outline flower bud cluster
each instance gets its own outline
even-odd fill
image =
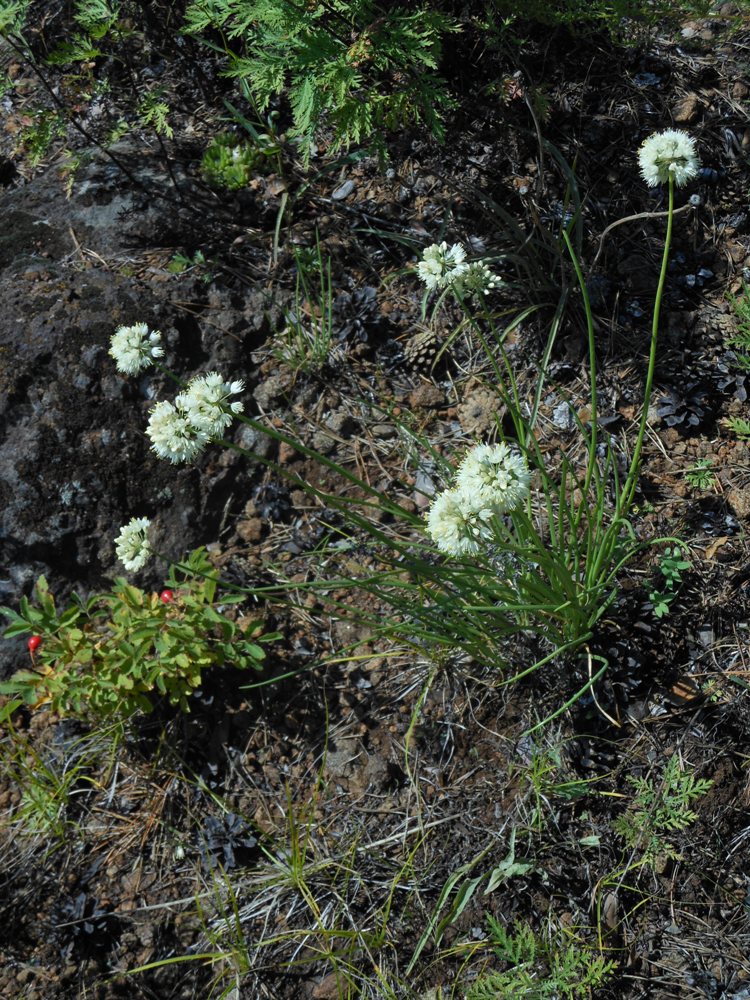
[[[523,504],[529,495],[530,473],[524,457],[513,451],[504,443],[493,445],[478,445],[467,454],[458,469],[453,487],[436,496],[427,515],[427,531],[441,552],[459,557],[475,555],[487,548],[493,537],[491,519],[516,509]]]

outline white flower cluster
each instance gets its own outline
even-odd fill
[[[653,187],[668,182],[671,176],[677,187],[681,187],[690,180],[697,176],[700,165],[694,139],[682,130],[669,129],[662,132],[653,134],[644,141],[639,150],[638,157],[641,174],[647,185]]]
[[[471,263],[457,278],[453,283],[456,290],[462,297],[468,297],[474,295],[487,295],[492,291],[500,287],[502,283],[500,278],[491,272],[488,266],[480,261]]]
[[[176,396],[174,403],[163,401],[156,404],[151,411],[146,433],[152,443],[152,450],[160,457],[175,463],[188,462],[197,457],[212,438],[221,437],[232,421],[234,415],[242,412],[243,406],[239,401],[230,402],[230,396],[241,392],[245,386],[242,380],[225,382],[217,372],[212,372],[192,378],[185,390]]]
[[[220,436],[231,423],[234,415],[243,411],[243,404],[237,401],[229,402],[229,396],[240,393],[244,388],[244,382],[238,379],[227,384],[217,372],[211,372],[204,375],[196,376],[189,384],[187,390],[176,397],[175,406],[186,414],[192,426],[213,437]]]
[[[149,519],[145,518],[132,518],[128,524],[122,527],[115,541],[117,557],[128,571],[138,571],[145,565],[152,552],[147,536],[147,533],[151,523]]]
[[[457,243],[450,246],[444,241],[439,244],[434,244],[424,250],[422,260],[418,262],[416,269],[418,275],[429,291],[450,287],[463,297],[478,294],[487,294],[501,284],[500,279],[492,273],[487,265],[480,261],[468,263],[466,259],[466,251],[462,244]]]
[[[464,248],[459,242],[450,247],[444,240],[441,244],[434,244],[424,250],[422,259],[417,265],[417,274],[430,291],[452,284],[469,266],[465,263],[466,254]]]
[[[454,487],[436,496],[427,515],[427,530],[439,550],[445,554],[457,556],[475,555],[485,548],[492,537],[491,522],[492,518],[516,509],[525,501],[529,494],[530,474],[525,460],[521,455],[510,450],[504,442],[496,445],[478,445],[467,454],[458,469]]]
[[[118,370],[124,374],[135,375],[152,364],[155,359],[163,356],[164,351],[161,345],[161,333],[157,331],[150,331],[146,323],[137,323],[131,326],[122,326],[117,329],[112,337],[109,353],[114,359]]]

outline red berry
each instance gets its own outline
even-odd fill
[[[160,594],[160,599],[164,604],[168,604],[172,602],[174,596],[172,591],[168,589],[164,589]]]
[[[32,654],[38,649],[42,642],[41,636],[37,635],[32,635],[28,640],[27,645],[29,652]]]

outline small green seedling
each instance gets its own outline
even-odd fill
[[[682,583],[682,572],[691,568],[692,564],[685,556],[686,552],[678,546],[666,549],[660,561],[659,568],[663,578],[663,589],[655,589],[649,592],[649,598],[653,604],[654,615],[658,618],[662,618],[668,614],[670,606],[676,595],[677,590]]]
[[[528,924],[517,923],[512,930],[505,928],[497,919],[487,916],[491,940],[496,958],[508,968],[481,977],[468,989],[465,1000],[505,1000],[509,998],[522,997],[528,1000],[585,1000],[612,975],[616,965],[583,943],[574,939],[565,940],[564,933],[537,935]]]
[[[686,480],[691,487],[696,489],[707,490],[715,483],[715,474],[713,468],[713,460],[707,458],[699,460],[692,466],[686,470],[684,474]]]
[[[627,811],[615,821],[614,828],[630,848],[635,848],[641,852],[644,863],[652,865],[658,857],[679,859],[679,855],[674,847],[665,840],[665,835],[684,830],[697,819],[697,815],[691,807],[692,803],[706,793],[713,783],[708,779],[696,779],[692,773],[682,770],[679,757],[674,753],[667,763],[660,781],[651,778],[628,776],[628,782],[635,788],[635,796]]]

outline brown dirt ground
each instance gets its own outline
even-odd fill
[[[487,208],[491,198],[522,223],[552,225],[564,210],[566,178],[554,155],[576,163],[600,352],[600,410],[621,442],[632,441],[639,408],[664,220],[643,217],[605,233],[612,220],[663,207],[636,176],[633,151],[649,131],[676,123],[698,140],[705,172],[679,199],[698,193],[701,202],[677,218],[637,522],[639,536],[678,535],[689,548],[692,566],[666,618],[656,619],[647,597],[657,569],[654,553],[624,573],[617,602],[591,644],[611,665],[594,693],[531,737],[527,729],[562,705],[586,679],[586,663],[561,661],[513,687],[499,686],[497,666],[394,647],[351,618],[331,614],[326,596],[377,615],[382,609],[372,595],[293,589],[294,585],[377,565],[378,555],[358,535],[345,540],[340,514],[284,478],[279,468],[336,496],[342,482],[287,448],[266,452],[276,470],[226,452],[207,455],[198,477],[175,469],[160,472],[198,513],[192,527],[228,580],[255,588],[288,582],[289,599],[269,598],[263,612],[284,637],[273,649],[268,675],[283,678],[250,691],[231,669],[209,679],[188,718],[159,709],[120,740],[42,711],[20,713],[3,745],[0,993],[11,998],[235,998],[456,997],[492,962],[484,914],[604,949],[618,969],[597,997],[741,998],[749,995],[747,696],[749,449],[723,422],[747,412],[745,377],[727,354],[736,323],[726,300],[750,275],[748,30],[731,19],[729,5],[721,16],[624,51],[589,38],[572,55],[560,39],[532,45],[521,66],[547,143],[542,156],[524,97],[500,103],[478,71],[443,148],[418,136],[399,136],[385,170],[374,158],[352,159],[309,180],[287,148],[287,175],[259,177],[248,191],[213,197],[211,215],[164,201],[163,227],[117,254],[80,241],[38,249],[42,262],[24,264],[31,306],[43,311],[60,273],[107,285],[106,297],[152,302],[197,367],[210,355],[248,380],[247,409],[323,452],[414,512],[423,507],[423,476],[436,475],[412,443],[419,432],[448,460],[491,431],[498,404],[486,358],[464,334],[431,366],[412,265],[419,248],[445,236],[496,252],[513,242]],[[671,838],[676,852],[645,866],[612,827],[632,799],[632,777],[659,777],[672,754],[712,786],[695,805],[696,821]],[[336,346],[330,365],[306,374],[274,356],[295,284],[293,247],[314,245],[316,232],[334,274]],[[541,411],[539,441],[547,455],[576,444],[554,412],[565,397],[583,414],[589,397],[581,305],[572,292]],[[36,86],[19,63],[17,89],[4,126],[9,185],[4,207],[37,211],[44,205],[37,179],[60,190],[55,147],[34,173],[16,142]],[[410,962],[448,880],[464,865],[464,880],[496,870],[507,857],[512,833],[524,870],[483,895],[486,881],[441,935]],[[529,298],[553,304],[566,273],[547,247],[528,245],[529,285],[512,284],[501,307],[516,310]],[[198,190],[197,151],[214,129],[215,113],[180,110],[177,136],[167,152]],[[523,393],[532,388],[552,311],[545,307],[515,333],[511,348]],[[56,802],[52,833],[35,833],[26,789],[31,770]],[[119,477],[114,463],[107,516],[114,525],[126,521],[140,476]],[[164,266],[174,253],[202,249],[207,266],[173,278]],[[50,578],[63,594],[82,580],[44,552]],[[691,486],[684,473],[700,459],[711,459],[715,475],[706,488]],[[115,571],[111,547],[92,556],[91,587]],[[292,197],[277,254],[272,238],[284,191]],[[437,344],[452,332],[459,317],[442,313]],[[181,528],[172,526],[170,556],[180,557]],[[157,590],[162,580],[145,570],[137,582]],[[517,670],[533,650],[508,650]],[[54,791],[74,772],[67,801]]]

